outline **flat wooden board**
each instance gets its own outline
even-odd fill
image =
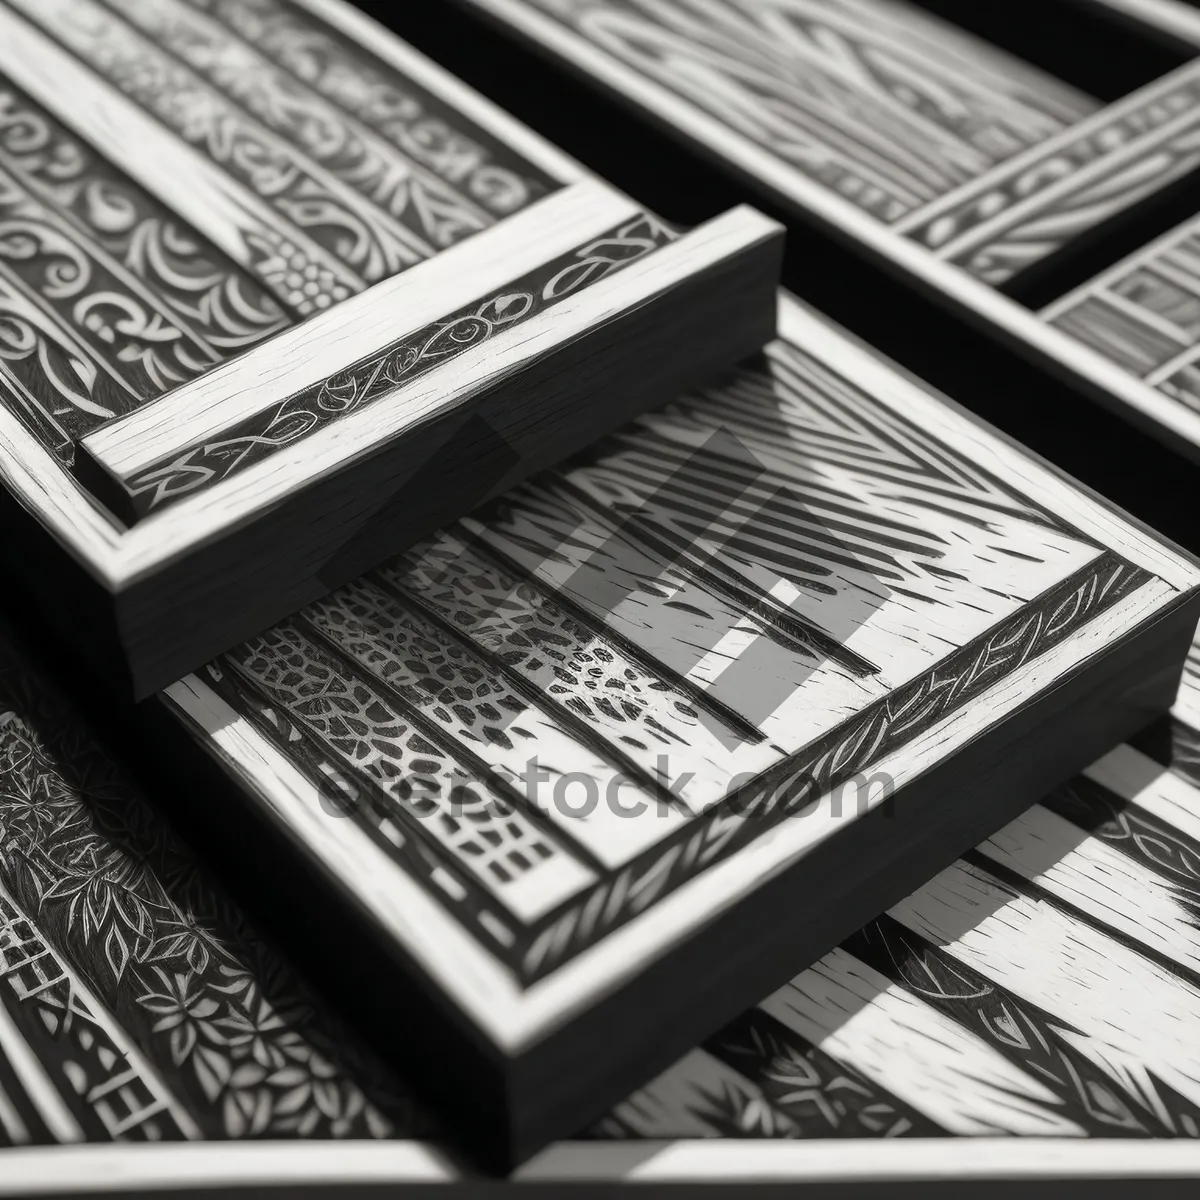
[[[517,1054],[854,822],[1194,589],[1194,567],[893,369],[794,302],[781,302],[782,337],[757,368],[632,425],[563,472],[545,475],[243,646],[165,693],[202,744],[244,782],[254,802],[337,882],[504,1054]]]
[[[6,335],[0,365],[0,473],[7,485],[91,574],[115,588],[130,576],[123,531],[68,473],[78,439],[296,324],[473,237],[584,178],[575,164],[426,60],[338,3],[188,5],[65,1],[0,9],[0,198],[13,242],[0,264]]]
[[[994,1181],[1139,1179],[1149,1185],[1200,1171],[1200,1057],[1187,1029],[1198,1020],[1200,944],[1200,645],[1195,646],[1173,715],[1174,767],[1167,768],[1131,746],[1121,746],[631,1097],[577,1141],[555,1145],[519,1172],[522,1179],[659,1181]],[[89,1193],[272,1183],[297,1189],[463,1180],[473,1173],[439,1147],[430,1118],[296,982],[108,757],[85,725],[23,660],[6,631],[0,669],[0,964],[0,1195],[27,1195],[36,1188]],[[146,1144],[156,1134],[201,1144]],[[351,1139],[348,1143],[294,1140],[304,1135]]]

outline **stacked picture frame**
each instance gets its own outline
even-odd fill
[[[14,628],[0,624],[0,1192],[479,1184],[481,1171],[536,1184],[742,1180],[841,1186],[1132,1182],[1153,1192],[1200,1170],[1200,1069],[1189,1031],[1200,1022],[1197,630],[1200,562],[971,413],[970,383],[947,396],[784,290],[784,227],[840,242],[990,338],[1200,461],[1200,225],[1173,219],[1200,181],[1200,10],[1173,0],[1047,0],[1036,17],[1143,47],[1103,88],[991,15],[931,0],[459,0],[438,21],[513,35],[561,72],[702,157],[711,176],[785,219],[737,203],[687,228],[648,210],[401,40],[420,9],[384,13],[399,36],[342,0],[0,0],[0,464]],[[53,641],[48,663],[21,640],[31,630]]]

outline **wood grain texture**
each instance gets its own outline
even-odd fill
[[[1072,863],[1072,874],[1115,901],[1128,896],[1113,863],[1135,868],[1151,847],[1160,889],[1195,873],[1200,835],[1200,792],[1129,748],[1121,748],[980,848],[1004,846],[1029,862],[1055,861],[1025,888],[998,885],[979,860],[954,868],[705,1043],[590,1130],[590,1140],[553,1146],[519,1173],[524,1180],[733,1178],[930,1179],[935,1172],[956,1180],[1173,1178],[1196,1162],[1160,1139],[1196,1139],[1190,1051],[1157,1047],[1154,1020],[1112,1010],[1111,998],[1178,1006],[1190,992],[1186,979],[1145,961],[1155,930],[1112,944],[1111,910],[1054,900],[1037,891]],[[333,1135],[357,1139],[330,1159],[318,1143],[279,1143],[313,1130],[294,1080],[311,1051],[295,1035],[325,1036],[319,1011],[283,998],[291,986],[235,913],[189,861],[157,814],[129,788],[82,724],[4,642],[4,849],[0,861],[0,1128],[7,1144],[0,1194],[25,1194],[32,1184],[93,1191],[96,1174],[119,1173],[123,1189],[205,1187],[256,1179],[305,1188],[472,1178],[472,1172],[426,1140],[429,1121],[353,1051],[349,1078],[322,1068],[325,1112],[333,1094],[355,1096],[353,1079],[375,1090],[363,1113],[369,1124],[335,1123]],[[1094,1010],[1085,991],[1088,948],[1121,966]],[[242,971],[271,984],[245,1017],[222,1016],[222,1007],[240,1004]],[[168,1157],[139,1138],[222,1139],[222,1157],[172,1144]],[[1069,851],[1046,855],[1046,829],[1070,826]],[[81,878],[70,850],[86,838],[97,869]],[[257,1062],[280,1047],[289,1065],[272,1074]],[[1187,970],[1189,929],[1177,924],[1178,967]],[[1191,863],[1156,853],[1170,841],[1190,847]],[[265,1118],[268,1142],[235,1148]],[[48,1158],[35,1146],[92,1143]],[[69,1070],[63,1065],[60,1027],[72,1038]],[[1155,1000],[1144,993],[1153,977],[1167,990]],[[990,903],[960,905],[982,886]],[[225,966],[214,990],[206,960]],[[1020,965],[1004,987],[1009,952]],[[1144,842],[1128,834],[1159,822]],[[242,1064],[229,1073],[218,1064],[229,1055]],[[1116,858],[1093,857],[1109,844]]]
[[[939,75],[969,56],[971,93],[992,86],[996,51],[901,3],[800,0],[643,3],[639,0],[462,0],[470,7],[599,89],[609,92],[793,214],[837,233],[889,269],[899,269],[953,310],[966,314],[1045,368],[1065,373],[1089,394],[1191,457],[1200,457],[1200,417],[1191,398],[1189,335],[1104,291],[1093,301],[1085,285],[1069,307],[1037,314],[1004,293],[1062,256],[1154,205],[1196,167],[1197,65],[1194,59],[1103,107],[1078,101],[1056,111],[1058,127],[1025,125],[1025,141],[1004,141],[1010,151],[930,189],[903,194],[895,171],[902,160],[913,173],[935,150],[988,129],[988,146],[998,144],[987,117],[1013,116],[1014,95],[978,110]],[[1162,29],[1186,52],[1200,44],[1195,8],[1168,0],[1095,0],[1127,18],[1129,38],[1162,42]],[[1009,62],[1007,84],[1046,106],[1055,86]],[[1178,288],[1154,284],[1158,302],[1180,316]],[[848,131],[873,106],[880,106],[869,138]],[[862,31],[867,11],[889,50],[878,50]],[[929,54],[914,84],[903,56]],[[935,98],[921,87],[935,78],[946,86]]]
[[[1190,412],[1200,411],[1200,374],[1197,370],[1200,300],[1200,245],[1196,221],[1189,221],[1054,303],[1041,314],[1051,325],[1100,353],[1122,371]]]
[[[748,212],[680,237],[398,42],[337,4],[57,1],[0,8],[0,131],[0,309],[0,472],[26,512],[43,525],[49,590],[73,593],[82,570],[100,605],[82,649],[142,698],[519,477],[559,458],[700,377],[758,349],[772,332],[778,230]],[[417,476],[422,464],[444,482],[434,506],[412,512],[407,537],[393,515],[406,488],[435,497]],[[734,319],[716,320],[723,289]],[[529,366],[528,388],[505,399]],[[649,275],[637,262],[661,249]],[[703,363],[688,348],[694,339],[706,346]]]
[[[252,640],[202,677],[237,712],[249,700],[283,755],[304,730],[320,758],[309,768],[312,787],[333,772],[392,808],[413,788],[405,752],[428,758],[435,742],[448,763],[478,769],[480,815],[515,788],[521,804],[501,825],[515,839],[503,853],[510,875],[496,874],[502,842],[471,850],[463,862],[498,895],[514,895],[531,871],[557,878],[559,857],[630,870],[578,895],[564,915],[556,885],[542,899],[549,924],[525,928],[503,957],[517,976],[538,977],[641,910],[637,895],[663,897],[797,807],[856,778],[1013,671],[1151,582],[1150,577],[954,451],[800,346],[786,341],[770,348],[764,374],[747,374],[614,435],[573,468],[522,486],[456,532],[440,533],[276,630]],[[525,805],[547,816],[556,833],[519,832]],[[433,639],[449,657],[434,676],[416,666]],[[448,804],[454,789],[434,771],[424,801]],[[546,759],[548,779],[526,778],[524,754]],[[630,791],[614,805],[609,783],[619,773]],[[394,730],[395,758],[383,747],[384,729]],[[726,811],[733,792],[744,796],[740,814]],[[937,610],[938,637],[923,634]],[[649,814],[626,820],[625,805]]]
[[[1012,731],[1011,715],[1059,691],[1057,686],[1191,589],[1192,570],[790,300],[783,302],[778,340],[758,364],[609,436],[567,467],[538,477],[168,689],[167,701],[197,743],[243,784],[250,807],[368,920],[383,955],[389,947],[494,1046],[488,1072],[566,1112],[576,1067],[549,1080],[529,1066],[560,1030],[578,1039],[612,996],[624,996],[723,913],[749,914],[764,880],[824,876],[829,855],[851,855],[828,884],[843,889],[889,847],[876,877],[904,874],[888,814],[915,780]],[[1184,642],[1171,631],[1171,646],[1146,658],[1147,685],[1111,682],[1106,706],[1165,705]],[[505,1114],[516,1156],[533,1149],[554,1120],[513,1100]],[[1016,778],[1010,806],[990,827],[956,806],[960,853],[1018,809]],[[915,845],[920,822],[952,811],[932,794],[903,819]],[[994,780],[1018,760],[996,748],[975,776]],[[1041,1118],[1031,1101],[1029,1127],[1062,1134],[1076,1125]],[[931,1128],[886,1085],[912,1129]],[[796,1113],[775,1114],[781,1128],[798,1127]],[[1146,883],[1170,924],[1171,906]],[[641,1035],[626,1021],[623,1047]]]
[[[1158,1016],[1194,1001],[1195,912],[1185,901],[1200,891],[1200,791],[1124,746],[981,846],[979,854],[951,869],[716,1035],[590,1130],[589,1139],[552,1147],[520,1172],[523,1179],[748,1178],[930,1178],[935,1169],[956,1180],[1134,1177],[1152,1182],[1192,1169],[1162,1138],[1195,1140],[1200,1071]],[[332,1135],[357,1139],[331,1161],[311,1145],[277,1143],[313,1131],[297,1080],[311,1037],[328,1038],[319,1008],[295,1004],[274,960],[93,742],[87,730],[5,642],[3,672],[3,848],[0,865],[0,1129],[7,1144],[0,1192],[24,1195],[31,1182],[92,1188],[85,1172],[119,1172],[123,1188],[205,1186],[256,1178],[305,1186],[470,1178],[471,1170],[424,1141],[429,1121],[338,1032],[333,1067],[321,1065],[324,1113],[335,1094],[350,1101]],[[138,1138],[230,1139],[249,1138],[262,1120],[270,1142],[216,1157],[174,1146],[168,1160]],[[237,1016],[244,971],[263,988],[257,1007]],[[1125,904],[1166,916],[1139,925],[1122,921]],[[93,1147],[47,1158],[32,1147],[91,1142]],[[362,1130],[353,1120],[358,1086],[369,1089]],[[257,1062],[281,1052],[289,1066],[271,1072]],[[65,1069],[59,1027],[72,1038]],[[80,874],[81,838],[92,869]],[[363,1137],[389,1139],[375,1151]]]
[[[1182,773],[1157,765],[1130,747],[1120,747],[1045,800],[720,1034],[594,1127],[594,1138],[889,1138],[1025,1136],[1091,1139],[1200,1139],[1200,1062],[1195,1058],[1197,897],[1200,884],[1200,794]],[[569,1171],[570,1156],[559,1150],[556,1165]]]
[[[660,114],[680,105],[703,117],[711,152],[746,161],[738,148],[747,143],[781,168],[768,179],[800,176],[982,281],[997,286],[1102,220],[1195,167],[1196,71],[1191,64],[1104,109],[984,44],[902,3],[801,0],[646,3],[635,0],[472,0],[480,7]]]
[[[1090,113],[1097,104],[1006,55],[905,4],[876,0],[786,0],[769,3],[645,3],[638,0],[541,0],[529,6],[582,36],[599,50],[702,107],[873,216],[892,224]]]

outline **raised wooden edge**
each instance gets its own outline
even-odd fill
[[[224,483],[248,449],[270,453],[307,435],[297,421],[307,417],[318,430],[346,417],[371,402],[408,406],[408,377],[445,361],[611,270],[619,269],[626,260],[598,241],[619,238],[622,228],[640,218],[647,227],[626,251],[630,260],[670,240],[670,233],[623,196],[598,182],[586,181],[545,196],[517,214],[306,321],[127,414],[107,422],[80,440],[75,470],[86,486],[130,524],[157,514],[160,504],[175,502]],[[388,383],[386,372],[392,356],[416,357],[425,351],[429,362],[402,363],[401,382]],[[544,297],[545,289],[574,264],[576,269],[553,297]],[[295,462],[293,486],[304,486],[310,464]],[[162,482],[164,477],[178,479],[178,499]],[[157,482],[138,484],[158,466]],[[365,396],[362,389],[377,378],[381,385]],[[527,311],[512,309],[518,299],[527,300]],[[611,264],[594,255],[607,249]]]
[[[514,1174],[516,1183],[586,1182],[667,1183],[729,1182],[734,1184],[853,1182],[1007,1181],[1017,1185],[1028,1181],[1185,1180],[1200,1176],[1200,1146],[1184,1140],[949,1138],[942,1139],[777,1141],[746,1139],[558,1143]],[[435,1145],[418,1140],[373,1142],[273,1142],[148,1145],[82,1145],[3,1150],[0,1196],[46,1196],[66,1193],[99,1195],[140,1191],[273,1187],[304,1191],[338,1185],[350,1188],[382,1184],[446,1184],[474,1177]]]

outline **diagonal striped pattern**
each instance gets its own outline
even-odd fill
[[[1081,1138],[1200,1138],[1200,1059],[1191,1032],[1200,1018],[1200,788],[1124,746],[1051,796],[722,1032],[591,1130],[596,1138],[1063,1136]]]

